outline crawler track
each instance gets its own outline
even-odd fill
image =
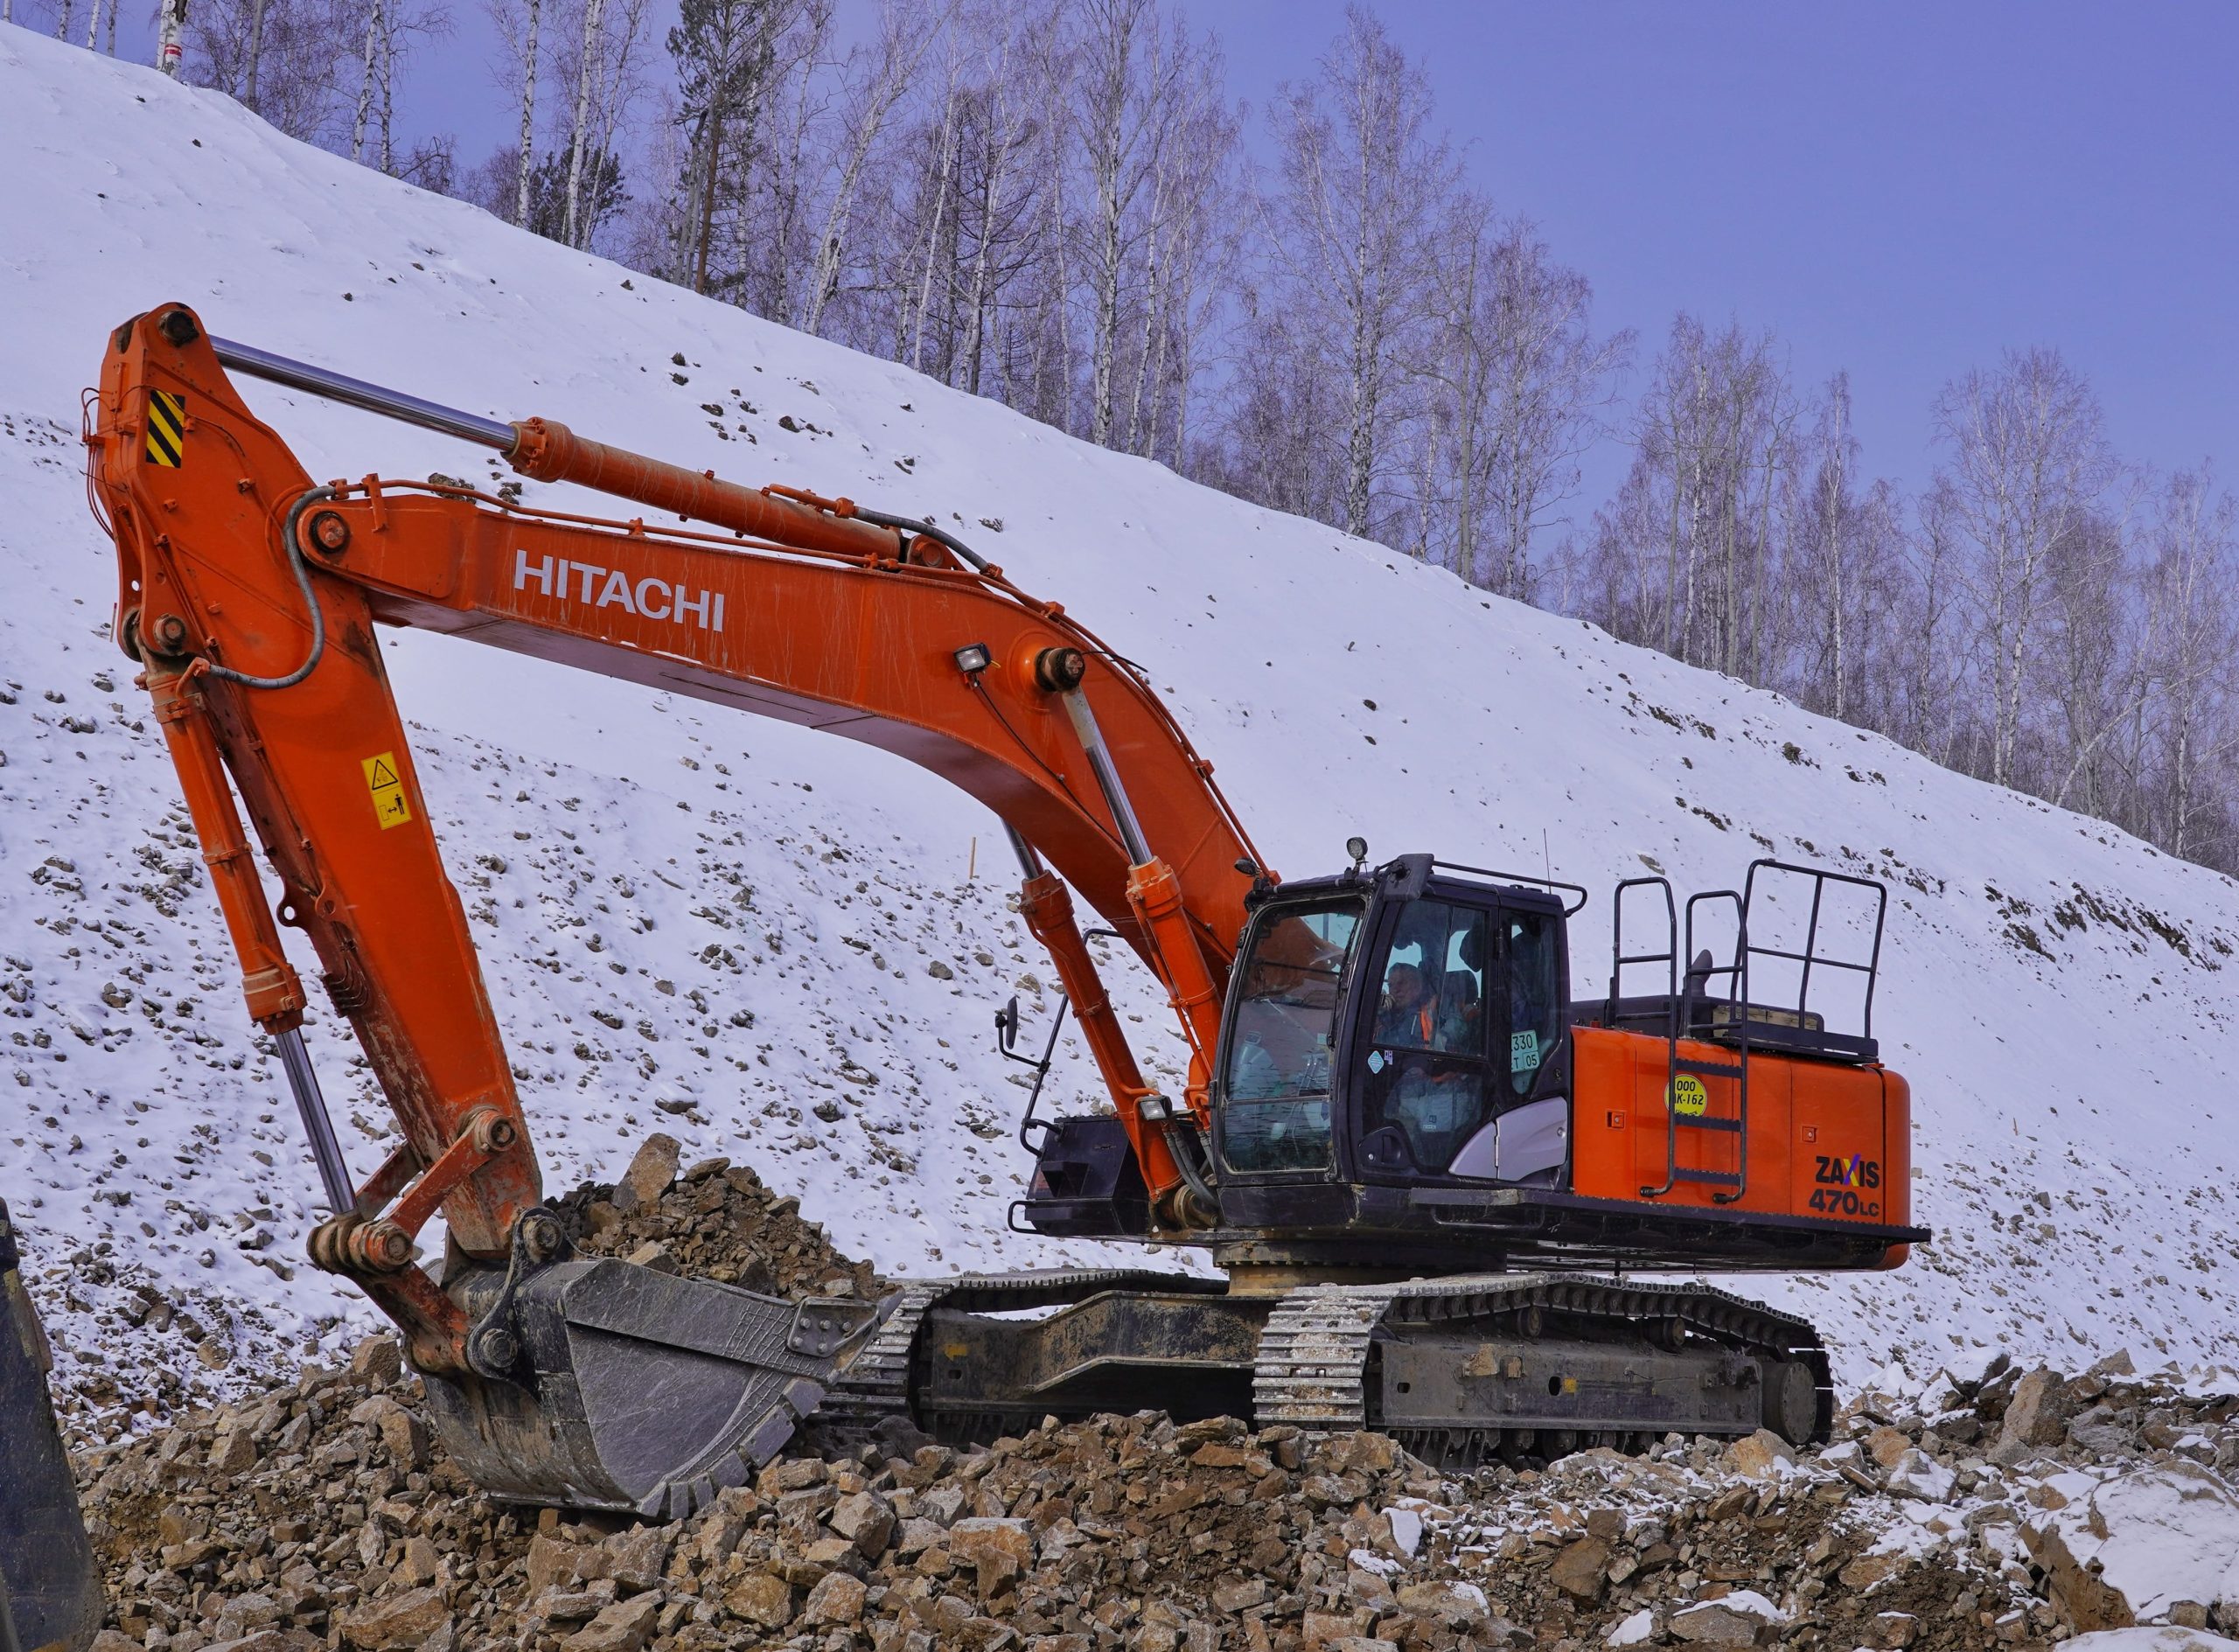
[[[864,1439],[889,1418],[912,1423],[911,1384],[918,1340],[930,1314],[938,1307],[968,1313],[996,1313],[1067,1306],[1104,1291],[1197,1291],[1214,1294],[1223,1288],[1220,1281],[1144,1269],[1050,1269],[986,1275],[959,1275],[940,1279],[905,1279],[896,1282],[893,1306],[881,1328],[851,1364],[831,1383],[817,1418],[820,1430],[834,1439]]]
[[[1665,1432],[1735,1436],[1768,1425],[1794,1440],[1825,1438],[1832,1421],[1832,1392],[1824,1347],[1807,1322],[1709,1286],[1608,1281],[1572,1276],[1497,1275],[1384,1286],[1307,1286],[1284,1299],[1268,1321],[1252,1383],[1256,1425],[1288,1424],[1324,1432],[1367,1427],[1391,1434],[1427,1461],[1461,1467],[1488,1460],[1541,1460],[1591,1445],[1636,1451]]]
[[[1159,1408],[1186,1416],[1249,1405],[1256,1426],[1286,1424],[1323,1433],[1368,1428],[1390,1434],[1428,1462],[1460,1468],[1495,1459],[1528,1465],[1594,1445],[1636,1452],[1668,1432],[1734,1438],[1768,1425],[1796,1443],[1825,1437],[1833,1414],[1827,1358],[1817,1335],[1802,1320],[1705,1286],[1614,1281],[1567,1275],[1485,1275],[1385,1285],[1304,1286],[1272,1300],[1224,1295],[1220,1281],[1139,1270],[1078,1269],[901,1282],[884,1326],[833,1384],[818,1424],[829,1439],[861,1439],[889,1418],[962,1439],[1037,1409],[1036,1390],[994,1365],[966,1316],[1079,1306],[1107,1295],[1201,1299],[1175,1323],[1225,1326],[1225,1337],[1182,1347],[1156,1340],[1158,1321],[1108,1319],[1096,1322],[1120,1342],[1080,1346],[1074,1328],[1052,1328],[1072,1362],[1105,1357],[1140,1370],[1140,1387],[1102,1409]],[[934,1359],[925,1333],[938,1318],[953,1358]],[[935,1364],[966,1367],[965,1395],[953,1369],[938,1374],[951,1387],[935,1396]]]

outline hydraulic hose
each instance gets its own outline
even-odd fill
[[[1163,1133],[1169,1150],[1186,1186],[1203,1204],[1206,1210],[1217,1222],[1220,1209],[1219,1200],[1196,1161],[1202,1150],[1202,1140],[1194,1124],[1171,1117],[1164,1124]]]
[[[250,688],[277,689],[290,687],[307,679],[323,655],[325,640],[323,615],[313,589],[301,549],[298,529],[303,514],[310,505],[338,497],[333,489],[316,486],[301,496],[289,509],[283,527],[283,538],[291,568],[308,610],[313,636],[306,659],[294,671],[281,676],[258,677],[206,660],[206,667],[212,676]]]
[[[930,522],[872,510],[857,505],[853,512],[854,519],[903,532],[931,538],[959,556],[977,570],[985,572],[992,566],[989,561],[972,550],[959,539]]]

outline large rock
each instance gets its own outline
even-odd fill
[[[1887,1551],[1859,1555],[1842,1566],[1838,1578],[1845,1588],[1857,1592],[1867,1591],[1897,1576],[1911,1564],[1904,1555]]]
[[[626,1216],[656,1205],[676,1179],[681,1147],[674,1137],[658,1132],[649,1136],[638,1150],[617,1188],[611,1202],[617,1210]]]
[[[1672,1614],[1669,1627],[1673,1636],[1684,1642],[1718,1646],[1747,1646],[1755,1643],[1757,1619],[1736,1612],[1716,1601],[1688,1607]]]
[[[393,1406],[380,1420],[379,1432],[394,1466],[409,1473],[425,1467],[429,1451],[427,1429],[418,1418],[401,1405]]]
[[[1261,1605],[1269,1598],[1266,1581],[1258,1578],[1231,1578],[1214,1584],[1208,1597],[1214,1608],[1225,1614],[1233,1615]]]
[[[1785,1615],[1769,1600],[1754,1591],[1737,1590],[1718,1600],[1685,1607],[1673,1613],[1669,1621],[1671,1634],[1682,1642],[1712,1645],[1751,1645],[1756,1641],[1761,1626],[1782,1623]]]
[[[1913,1446],[1912,1437],[1903,1431],[1891,1426],[1882,1425],[1873,1429],[1864,1442],[1867,1453],[1877,1464],[1884,1468],[1894,1467]]]
[[[400,1379],[402,1370],[401,1349],[398,1337],[389,1334],[376,1334],[362,1340],[352,1352],[350,1366],[351,1374],[373,1386],[385,1386]]]
[[[1996,1449],[2009,1455],[2033,1447],[2057,1445],[2062,1438],[2068,1416],[2072,1413],[2061,1377],[2048,1370],[2041,1368],[2027,1372],[2017,1382],[2006,1409]]]
[[[395,1580],[401,1587],[413,1588],[444,1581],[446,1574],[444,1565],[434,1543],[425,1536],[416,1535],[405,1540],[402,1555],[394,1572]]]
[[[449,1621],[449,1612],[441,1593],[431,1586],[376,1598],[345,1617],[341,1634],[345,1642],[366,1652],[405,1652],[419,1647]]]
[[[1598,1601],[1604,1587],[1610,1553],[1609,1545],[1596,1537],[1588,1537],[1579,1539],[1559,1552],[1549,1569],[1550,1580],[1565,1593],[1581,1602]]]
[[[574,1580],[580,1546],[541,1534],[533,1538],[525,1561],[527,1582],[526,1598],[533,1600],[552,1588]]]
[[[823,1578],[810,1592],[801,1614],[803,1621],[813,1626],[854,1624],[861,1619],[868,1592],[865,1584],[846,1572],[834,1572]]]
[[[1868,1623],[1866,1642],[1867,1647],[1881,1652],[1895,1652],[1911,1646],[1919,1634],[1920,1620],[1909,1614],[1894,1611],[1879,1614]]]
[[[659,1618],[659,1605],[650,1597],[640,1596],[607,1605],[586,1625],[561,1642],[563,1652],[642,1652],[651,1637]]]
[[[673,1544],[673,1534],[668,1527],[649,1525],[609,1540],[606,1545],[611,1558],[608,1574],[613,1578],[621,1594],[638,1594],[658,1587],[661,1581]]]
[[[1373,1621],[1373,1615],[1362,1610],[1343,1613],[1309,1610],[1304,1614],[1301,1627],[1301,1645],[1308,1652],[1312,1652],[1363,1635]]]
[[[1476,1585],[1461,1580],[1442,1580],[1402,1584],[1395,1593],[1400,1609],[1416,1617],[1427,1618],[1447,1628],[1466,1632],[1485,1626],[1491,1615],[1487,1596]]]
[[[1034,1565],[1035,1543],[1031,1524],[1022,1519],[973,1517],[957,1520],[948,1530],[947,1544],[952,1558],[959,1564],[975,1567],[981,1598],[989,1598]]]
[[[1907,1450],[1891,1467],[1886,1481],[1891,1489],[1926,1502],[1942,1503],[1950,1501],[1956,1484],[1955,1472],[1941,1464],[1917,1447]]]
[[[897,1523],[891,1506],[882,1498],[866,1490],[842,1496],[827,1518],[827,1523],[841,1537],[847,1539],[865,1559],[874,1559],[885,1550]]]
[[[255,1466],[258,1457],[254,1438],[248,1428],[236,1420],[221,1428],[213,1440],[207,1460],[207,1467],[213,1474],[238,1474],[246,1473]]]
[[[1787,1440],[1770,1430],[1761,1428],[1748,1437],[1733,1441],[1724,1454],[1727,1470],[1754,1479],[1768,1479],[1780,1474],[1782,1467],[1796,1462],[1796,1452]]]
[[[784,1579],[769,1573],[751,1573],[727,1586],[722,1596],[723,1605],[736,1615],[769,1630],[784,1629],[794,1617],[793,1589]]]
[[[2162,1618],[2178,1601],[2210,1602],[2231,1585],[2226,1571],[2239,1554],[2239,1494],[2211,1470],[2180,1459],[2132,1471],[2092,1486],[2088,1495],[2048,1511],[2023,1530],[2033,1559],[2047,1571],[2051,1598],[2077,1632]]]

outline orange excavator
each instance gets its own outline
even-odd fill
[[[1451,1465],[1543,1459],[1590,1442],[1633,1447],[1668,1432],[1824,1437],[1831,1417],[1826,1354],[1796,1318],[1698,1284],[1652,1282],[1644,1273],[1895,1267],[1924,1231],[1909,1224],[1909,1094],[1871,1035],[1885,897],[1880,886],[1838,872],[1761,861],[1740,890],[1696,896],[1684,905],[1661,877],[1620,884],[1608,991],[1573,993],[1573,920],[1586,890],[1417,854],[1285,881],[1265,861],[1145,676],[1055,603],[1033,597],[935,526],[778,486],[756,491],[576,436],[547,420],[503,423],[212,336],[185,305],[162,305],[121,325],[87,402],[90,490],[119,556],[115,639],[143,672],[242,969],[249,1015],[274,1039],[334,1212],[309,1238],[400,1327],[453,1455],[495,1495],[526,1501],[681,1514],[739,1481],[813,1415],[821,1429],[986,1438],[1044,1417],[1154,1407],[1316,1428],[1377,1427]],[[1010,1221],[1024,1230],[1138,1245],[1203,1247],[1224,1277],[1139,1268],[1050,1270],[903,1282],[878,1303],[787,1302],[579,1255],[543,1198],[530,1131],[385,669],[376,627],[413,625],[829,731],[879,747],[945,777],[1006,823],[1024,877],[1022,914],[1048,951],[1112,1110],[1045,1119],[1037,1063],[1015,1052],[1015,1001],[996,1018],[1004,1050],[1038,1070],[1022,1129],[1036,1170]],[[442,478],[315,482],[230,376],[286,385],[480,444],[525,476],[574,483],[652,512],[617,521],[530,508]],[[300,1030],[307,994],[281,939],[292,928],[315,956],[401,1127],[401,1143],[357,1181],[343,1161]],[[1180,1096],[1146,1081],[1075,915],[1076,896],[1150,970],[1190,1051]],[[440,1263],[423,1266],[419,1236],[439,1209],[447,1240]]]

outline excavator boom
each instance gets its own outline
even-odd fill
[[[943,533],[789,489],[751,490],[584,439],[548,420],[502,424],[208,336],[192,310],[171,304],[128,321],[111,338],[88,438],[92,488],[120,553],[116,641],[142,665],[237,951],[250,1015],[276,1039],[336,1214],[312,1235],[314,1259],[358,1282],[405,1330],[415,1364],[444,1384],[462,1446],[520,1494],[638,1506],[699,1483],[741,1437],[773,1446],[820,1374],[868,1326],[838,1304],[791,1320],[732,1291],[573,1261],[542,1197],[527,1120],[377,642],[377,624],[434,630],[821,729],[892,750],[986,801],[1008,822],[1027,871],[1022,908],[1047,945],[1156,1197],[1169,1213],[1188,1211],[1219,1003],[1259,861],[1198,756],[1140,676],[1062,610],[1022,592]],[[227,366],[499,449],[526,475],[602,490],[693,521],[691,528],[531,510],[441,482],[317,481],[237,394]],[[332,1006],[350,1021],[401,1126],[401,1145],[362,1182],[343,1163],[300,1032],[307,995],[280,938],[289,927],[310,941]],[[1154,1105],[1073,916],[1070,884],[1165,983],[1194,1053],[1186,1110]],[[414,1264],[418,1233],[440,1209],[452,1251],[440,1283]],[[687,1412],[729,1418],[714,1442],[669,1439],[659,1420]],[[522,1401],[543,1390],[614,1414],[560,1419]],[[269,900],[252,845],[277,874],[279,898]]]

